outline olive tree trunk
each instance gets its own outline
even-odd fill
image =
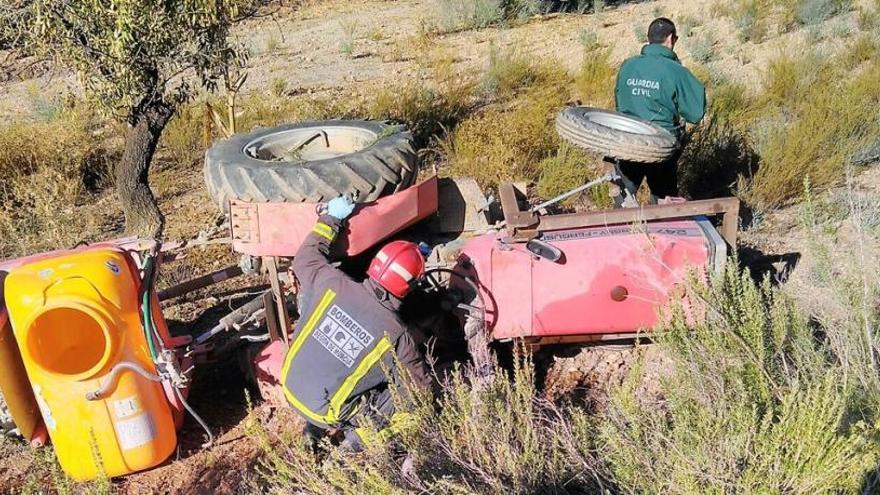
[[[174,108],[161,100],[150,104],[133,117],[131,126],[126,137],[124,153],[115,170],[117,193],[124,212],[127,232],[143,236],[160,238],[164,227],[164,217],[149,186],[149,168],[162,132],[174,113]]]

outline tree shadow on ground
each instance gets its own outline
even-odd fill
[[[596,0],[544,0],[542,3],[546,13],[558,12],[591,13],[596,11],[597,4]],[[604,8],[613,7],[625,4],[639,3],[643,3],[650,0],[608,0],[600,2],[600,9]]]

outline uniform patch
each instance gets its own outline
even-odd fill
[[[368,332],[355,320],[344,311],[336,305],[332,305],[312,336],[335,357],[349,368],[353,366],[362,352],[373,342],[374,337]]]

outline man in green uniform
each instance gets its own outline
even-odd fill
[[[617,111],[655,124],[669,131],[681,141],[684,134],[684,121],[695,125],[703,118],[706,108],[705,88],[688,69],[682,66],[677,56],[673,50],[678,39],[674,23],[666,18],[656,18],[648,28],[648,44],[643,47],[640,55],[630,58],[624,62],[618,74],[615,93]],[[620,172],[638,187],[645,178],[653,195],[661,198],[667,196],[678,196],[677,163],[680,151],[669,160],[660,164],[643,164],[624,162],[619,163]]]

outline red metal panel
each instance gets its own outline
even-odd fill
[[[563,251],[565,257],[560,264],[532,257],[523,244],[501,245],[493,234],[474,239],[462,251],[473,263],[498,313],[490,321],[495,339],[635,332],[652,327],[657,321],[658,310],[667,302],[673,289],[687,280],[689,269],[705,270],[709,262],[710,253],[705,235],[695,221],[653,222],[644,227],[626,225],[545,232],[542,238]]]
[[[233,201],[231,206],[233,247],[235,251],[256,256],[293,256],[313,227],[317,219],[316,205],[311,203],[252,203]],[[438,195],[437,178],[433,177],[420,184],[370,203],[358,206],[348,223],[348,229],[338,242],[347,255],[352,256],[362,253],[393,234],[435,213],[438,207]]]

